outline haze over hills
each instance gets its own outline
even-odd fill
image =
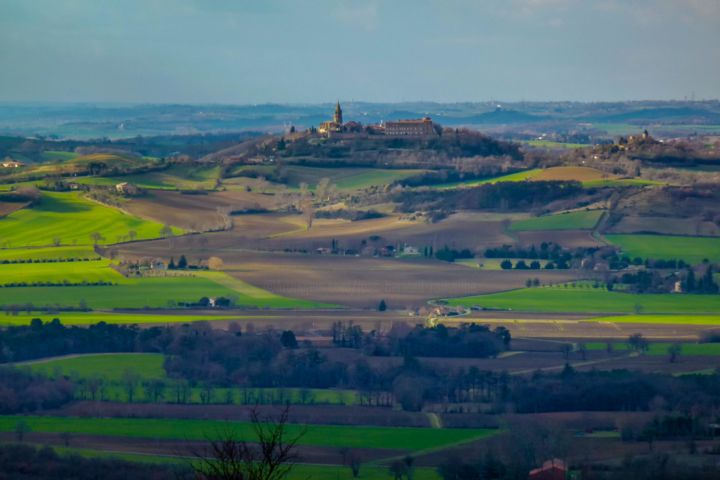
[[[475,127],[503,135],[525,133],[529,135],[573,132],[607,138],[639,131],[645,128],[658,129],[661,135],[680,136],[698,132],[709,133],[720,132],[720,101],[651,101],[584,103],[576,102],[505,102],[493,101],[483,103],[438,103],[432,102],[386,103],[343,102],[346,118],[366,124],[398,119],[430,116],[443,125]],[[121,138],[139,135],[143,136],[248,131],[281,133],[293,126],[303,129],[322,122],[333,104],[295,105],[269,104],[257,105],[44,104],[0,103],[0,135],[40,135],[64,138]]]

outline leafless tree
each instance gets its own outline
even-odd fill
[[[251,420],[255,443],[247,444],[238,432],[230,426],[208,439],[209,443],[204,449],[192,452],[194,459],[191,466],[199,480],[280,480],[286,478],[299,459],[295,449],[306,430],[302,430],[296,435],[290,437],[287,430],[290,407],[286,407],[277,418],[261,417],[257,410],[253,408]]]

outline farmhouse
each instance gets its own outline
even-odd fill
[[[118,183],[115,187],[117,192],[124,195],[137,195],[139,192],[139,188],[136,186],[127,182]]]
[[[0,165],[4,168],[18,168],[24,166],[23,162],[16,161],[9,157],[5,157]]]
[[[545,462],[542,467],[531,470],[528,477],[531,480],[565,480],[567,477],[567,468],[565,462],[559,459],[554,458]]]

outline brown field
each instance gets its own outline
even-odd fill
[[[655,217],[645,216],[627,215],[622,218],[620,222],[607,231],[610,233],[626,233],[649,232],[672,235],[692,235],[715,236],[720,235],[720,227],[716,224],[710,221],[706,221],[699,217]]]
[[[434,224],[415,221],[401,220],[396,216],[353,222],[338,220],[316,220],[311,230],[307,231],[300,216],[277,214],[258,214],[233,216],[233,230],[173,238],[174,249],[206,256],[215,255],[223,256],[226,250],[246,249],[261,250],[297,250],[314,251],[319,248],[329,248],[334,240],[339,248],[347,248],[359,251],[365,245],[378,248],[388,245],[399,247],[406,244],[420,248],[433,245],[436,250],[447,246],[458,249],[467,248],[481,253],[487,247],[514,243],[514,239],[505,233],[501,216],[482,213],[461,212]],[[115,247],[121,252],[162,256],[168,249],[168,242],[164,240]],[[163,210],[163,220],[190,226],[198,224],[198,213],[177,206]],[[204,209],[205,215],[220,220],[213,207]],[[371,241],[372,235],[380,238]],[[145,208],[151,208],[151,202]]]
[[[257,286],[285,296],[309,299],[352,307],[375,308],[381,299],[385,299],[392,310],[422,306],[430,299],[493,292],[523,287],[530,274],[522,271],[483,271],[439,261],[406,260],[343,256],[233,252],[222,252],[221,256],[225,262],[227,273]],[[581,274],[575,271],[536,271],[530,276],[539,278],[543,283],[556,283],[578,278]]]
[[[554,231],[550,230],[548,231],[533,231],[517,232],[516,235],[520,243],[527,245],[538,245],[544,242],[554,242],[566,248],[589,247],[595,247],[605,245],[594,237],[590,231],[584,230],[566,230],[562,231],[558,230]]]
[[[26,207],[29,203],[17,202],[0,202],[0,217],[6,216],[16,211]]]
[[[544,170],[532,176],[532,180],[574,180],[584,182],[614,178],[613,176],[599,170],[589,167],[567,166],[563,166],[559,167],[552,167]]]
[[[236,191],[211,192],[206,195],[185,195],[176,191],[169,191],[155,190],[143,197],[133,199],[124,207],[130,212],[136,215],[167,224],[190,230],[198,231],[218,228],[223,225],[222,216],[218,213],[218,209],[228,209],[271,208],[275,206],[275,197],[251,192]]]

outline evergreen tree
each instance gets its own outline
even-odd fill
[[[696,290],[696,284],[694,270],[690,267],[687,272],[686,278],[685,281],[685,291],[690,293]]]
[[[178,262],[177,267],[179,269],[186,269],[188,265],[188,263],[186,257],[183,255],[182,254]]]
[[[172,256],[171,258],[167,268],[170,270],[172,270],[176,269],[176,265]]]
[[[386,300],[382,299],[379,304],[378,307],[378,311],[385,311],[387,310],[387,306],[385,301]]]

